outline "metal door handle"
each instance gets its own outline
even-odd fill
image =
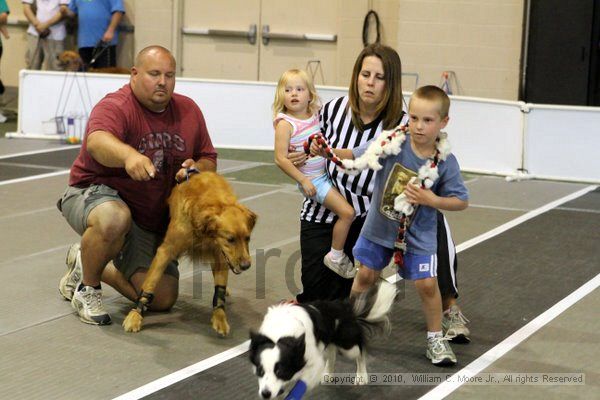
[[[257,25],[252,23],[248,31],[230,30],[215,29],[199,28],[194,28],[182,27],[182,33],[188,35],[212,36],[227,37],[243,37],[247,38],[250,44],[255,44],[257,35]]]
[[[293,40],[310,41],[314,41],[337,42],[337,34],[314,34],[308,33],[302,34],[282,33],[278,33],[270,32],[270,28],[269,25],[263,25],[262,30],[262,41],[264,45],[268,45],[269,41],[272,39]]]

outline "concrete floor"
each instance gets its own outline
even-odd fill
[[[0,293],[3,310],[0,317],[0,398],[54,399],[81,396],[93,399],[113,398],[239,345],[247,340],[249,328],[257,327],[268,305],[293,295],[299,290],[298,263],[295,269],[285,269],[297,258],[299,246],[298,212],[301,198],[291,182],[272,184],[275,178],[252,182],[245,181],[243,172],[268,167],[248,156],[243,161],[223,160],[220,164],[220,171],[231,171],[232,185],[243,202],[260,216],[250,245],[256,254],[274,249],[280,256],[269,258],[264,265],[230,279],[229,315],[232,332],[226,339],[216,337],[210,327],[212,284],[210,273],[201,272],[204,267],[182,262],[181,296],[172,312],[147,316],[141,334],[125,334],[120,325],[131,305],[110,289],[105,290],[108,307],[114,322],[110,327],[93,327],[81,323],[67,302],[61,300],[57,290],[58,281],[64,272],[64,258],[68,246],[79,238],[64,221],[53,205],[68,181],[65,174],[30,180],[3,182],[2,170],[10,166],[0,167],[0,270],[5,287]],[[464,385],[449,393],[452,398],[512,397],[541,399],[558,398],[587,399],[597,392],[600,363],[598,355],[598,319],[593,311],[600,306],[600,296],[597,289],[488,366],[482,372],[569,372],[586,371],[586,384],[582,386],[496,386]],[[583,189],[587,185],[542,181],[508,182],[496,177],[476,177],[467,183],[471,196],[471,207],[464,212],[448,214],[455,241],[459,245],[555,200]],[[0,162],[17,163],[7,155],[30,151],[60,148],[60,144],[41,141],[0,139]],[[600,251],[590,255],[590,261],[600,273]],[[46,167],[65,164],[60,157],[73,151],[56,151],[56,164],[48,163]],[[476,338],[478,322],[474,319],[470,324]],[[242,397],[255,398],[253,392]],[[18,162],[29,163],[27,156]],[[431,398],[443,397],[432,392]]]

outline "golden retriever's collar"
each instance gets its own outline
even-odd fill
[[[190,167],[186,168],[185,173],[185,181],[189,181],[191,175],[195,174],[200,172],[197,168],[192,166],[193,167]],[[176,180],[178,184],[184,182],[182,181]]]

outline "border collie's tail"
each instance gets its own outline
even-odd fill
[[[358,321],[367,336],[371,336],[377,332],[385,332],[389,333],[391,327],[389,321],[388,315],[397,294],[395,285],[385,280],[381,279],[377,284],[365,292],[351,296],[351,302],[354,312],[358,319]]]

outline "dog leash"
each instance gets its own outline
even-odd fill
[[[110,44],[101,40],[96,44],[92,52],[92,58],[89,63],[88,66],[92,66],[101,55],[108,49]],[[109,54],[109,65],[110,63],[110,52]],[[97,50],[100,49],[100,51]]]
[[[325,151],[326,157],[336,164],[338,167],[345,168],[342,162],[335,154],[321,133],[317,133],[309,136],[309,137],[303,144],[305,154],[310,155],[310,150],[311,144],[313,140]]]

